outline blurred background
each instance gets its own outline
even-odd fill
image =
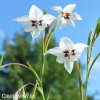
[[[11,20],[21,16],[28,15],[29,10],[33,3],[43,10],[46,9],[48,13],[52,14],[56,16],[57,16],[57,13],[50,8],[53,6],[61,6],[63,7],[71,3],[76,3],[76,9],[73,11],[78,13],[82,16],[83,20],[81,21],[75,21],[76,28],[73,28],[69,25],[62,29],[57,28],[55,32],[52,40],[49,46],[49,48],[51,48],[58,45],[60,38],[66,36],[73,40],[76,44],[78,42],[87,43],[87,39],[90,31],[90,29],[95,29],[98,19],[100,16],[100,0],[93,0],[95,1],[87,0],[82,1],[76,0],[25,0],[14,0],[6,1],[8,0],[3,0],[1,1],[0,2],[0,50],[0,55],[1,57],[3,53],[5,53],[4,57],[4,61],[3,64],[13,62],[17,62],[25,64],[26,64],[28,60],[34,67],[34,68],[40,76],[40,74],[42,69],[41,66],[41,38],[39,37],[33,41],[32,40],[30,33],[27,33],[23,32],[23,26],[20,24]],[[78,84],[78,80],[76,68],[74,65],[74,69],[71,75],[68,74],[63,65],[59,64],[55,62],[55,57],[49,54],[46,58],[46,63],[44,77],[44,90],[45,94],[47,94],[51,87],[51,100],[80,100],[80,96]],[[15,93],[22,85],[22,80],[24,85],[25,84],[31,82],[35,83],[35,78],[30,71],[27,70],[27,69],[16,66],[12,67],[7,67],[0,71],[0,98],[2,93],[6,93],[11,94]],[[100,59],[98,59],[92,70],[89,81],[88,94],[88,100],[100,100],[100,88],[99,83],[100,85],[100,71],[99,73],[100,67]],[[84,85],[86,70],[85,72],[86,64],[86,51],[84,51],[80,60],[82,68],[83,82]],[[100,37],[99,37],[95,45],[93,52],[92,59],[93,59],[100,50]],[[41,100],[41,98],[38,92],[36,100]],[[28,87],[25,91],[31,91],[32,87]]]

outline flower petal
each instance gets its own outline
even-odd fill
[[[50,49],[45,52],[44,55],[48,54],[52,54],[56,56],[57,56],[62,53],[62,51],[59,47],[55,47],[55,48]]]
[[[73,65],[74,61],[73,63],[70,59],[66,59],[65,63],[64,61],[64,65],[65,69],[69,72],[70,75],[73,69]]]
[[[32,27],[28,25],[27,24],[24,28],[25,33],[26,32],[30,32],[34,31],[34,27]]]
[[[55,6],[51,8],[56,11],[60,14],[62,13],[62,9],[61,6]]]
[[[47,28],[47,24],[43,23],[40,27],[40,25],[37,26],[39,30],[43,30],[46,26]]]
[[[68,19],[68,23],[73,27],[75,27],[74,21],[72,19]]]
[[[45,14],[45,16],[44,14],[42,18],[43,22],[43,23],[47,24],[51,24],[56,18],[53,16],[49,14]]]
[[[70,57],[71,61],[77,61],[81,56],[81,54],[77,52],[75,52],[75,55],[71,55]]]
[[[75,9],[76,5],[77,4],[70,4],[66,6],[63,11],[65,13],[70,13]]]
[[[33,6],[31,7],[29,12],[29,16],[31,20],[40,20],[40,19],[43,15],[42,11],[36,6],[35,5],[31,5]]]
[[[19,22],[26,25],[27,24],[31,24],[30,19],[28,16],[22,16],[24,17],[19,17],[13,20]]]
[[[72,19],[75,20],[82,20],[82,18],[79,14],[75,13],[73,14],[72,15]]]
[[[78,44],[74,44],[74,48],[77,52],[82,53],[84,49],[85,48],[89,47],[85,44],[81,43],[76,43]]]
[[[56,62],[60,63],[64,63],[65,60],[64,53],[62,53],[58,55],[57,56]]]
[[[34,29],[31,33],[33,41],[34,39],[34,38],[38,37],[41,31],[42,30],[36,29]]]
[[[61,20],[60,29],[65,27],[67,23],[67,22],[68,21],[63,18],[61,18]]]
[[[66,50],[72,50],[72,49],[74,46],[73,42],[68,38],[66,37],[64,37],[60,39],[60,41],[59,45],[61,49],[65,51]]]

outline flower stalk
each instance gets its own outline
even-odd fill
[[[43,34],[42,35],[42,72],[41,81],[43,78],[44,71],[45,59],[45,54],[44,56],[45,48],[45,39],[43,38],[45,38]]]
[[[81,96],[81,100],[84,100],[84,95],[82,82],[82,75],[81,77],[82,73],[81,75],[81,70],[79,62],[77,60],[76,65],[77,63],[77,69],[79,81],[80,91]]]

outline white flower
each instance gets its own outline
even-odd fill
[[[33,39],[40,34],[41,30],[43,30],[46,26],[47,28],[47,23],[48,25],[51,24],[55,19],[55,17],[49,14],[47,14],[43,15],[43,13],[37,6],[33,5],[32,4],[32,8],[31,6],[29,13],[29,16],[25,16],[16,18],[15,20],[25,25],[24,31],[27,32],[31,32]]]
[[[76,61],[80,58],[82,51],[83,53],[84,48],[88,47],[87,46],[86,44],[80,43],[74,44],[69,38],[65,37],[64,37],[60,39],[59,47],[57,47],[50,49],[44,53],[46,54],[44,55],[48,54],[52,54],[56,56],[57,56],[56,62],[57,61],[59,63],[64,63],[64,66],[66,70],[70,73],[72,72],[73,66],[74,61]]]
[[[65,27],[68,22],[70,25],[74,27],[75,25],[73,20],[82,20],[82,19],[80,15],[76,13],[72,13],[73,9],[74,10],[76,6],[76,4],[70,4],[66,6],[65,6],[63,10],[60,6],[55,6],[51,8],[59,13],[58,21],[59,20],[61,20],[61,23],[60,28],[61,28]]]

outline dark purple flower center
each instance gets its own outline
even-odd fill
[[[38,25],[42,26],[42,24],[43,20],[38,21],[36,20],[31,20],[32,24],[32,26],[36,26],[37,28]]]
[[[68,50],[64,51],[65,57],[69,57],[70,59],[70,55],[75,55],[75,49],[71,50],[72,51]]]
[[[70,13],[66,13],[62,12],[62,16],[66,19],[70,19],[71,14]]]

